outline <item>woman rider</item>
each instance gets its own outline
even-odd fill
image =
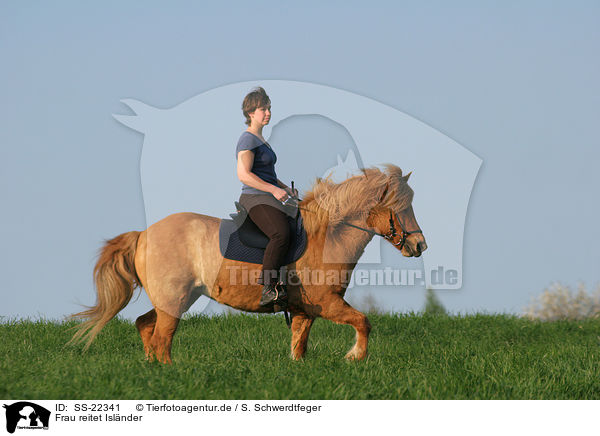
[[[288,250],[290,241],[290,231],[285,209],[282,203],[297,195],[297,191],[293,192],[287,185],[277,179],[274,166],[277,160],[276,154],[262,136],[263,127],[269,123],[271,114],[271,102],[263,87],[256,87],[243,100],[242,109],[248,128],[241,134],[236,148],[237,164],[237,176],[243,185],[239,203],[246,208],[251,219],[270,240],[264,252],[263,264],[259,281],[263,288],[260,305],[266,306],[278,300],[285,300],[287,296],[282,288],[277,293],[278,274]]]

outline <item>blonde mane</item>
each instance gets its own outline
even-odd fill
[[[384,164],[385,172],[375,167],[361,169],[363,174],[354,176],[340,183],[333,183],[328,176],[326,179],[317,178],[311,190],[307,192],[300,204],[305,228],[308,234],[314,235],[328,226],[335,226],[343,220],[355,218],[365,220],[374,207],[389,208],[396,212],[400,212],[411,204],[414,193],[407,183],[410,173],[404,177],[400,168],[392,164]]]

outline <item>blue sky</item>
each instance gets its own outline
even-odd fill
[[[463,145],[483,160],[469,204],[464,240],[462,289],[438,293],[443,303],[454,312],[517,312],[554,280],[573,285],[582,280],[591,287],[599,282],[600,236],[598,222],[600,78],[600,5],[596,2],[384,2],[368,6],[363,2],[311,2],[280,8],[277,2],[248,2],[225,5],[174,1],[167,6],[154,2],[136,3],[12,2],[0,5],[0,40],[2,96],[0,103],[0,191],[2,200],[0,269],[1,317],[40,316],[60,318],[94,301],[91,276],[95,255],[103,240],[146,225],[139,168],[143,136],[118,123],[111,114],[129,112],[119,101],[131,97],[160,108],[169,108],[213,88],[242,81],[276,79],[310,82],[344,90],[379,101],[422,121]],[[376,289],[372,293],[381,305],[398,311],[422,308],[423,289]],[[123,312],[130,318],[140,313],[146,303],[143,296]]]

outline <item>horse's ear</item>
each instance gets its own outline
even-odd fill
[[[407,175],[402,177],[403,181],[406,182],[407,182],[409,178],[412,173],[412,171],[407,174]]]
[[[382,195],[380,197],[379,202],[381,202],[385,197],[388,191],[389,187],[389,183],[387,183],[384,190],[383,191]]]

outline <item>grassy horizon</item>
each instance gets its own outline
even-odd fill
[[[394,315],[368,315],[373,327],[369,344],[369,356],[364,361],[350,362],[342,358],[354,343],[354,329],[318,318],[311,332],[306,357],[297,363],[289,358],[290,333],[281,316],[260,316],[249,314],[231,314],[211,317],[194,315],[183,320],[173,342],[173,366],[145,362],[138,332],[131,321],[115,319],[106,326],[86,353],[81,346],[65,346],[76,322],[9,320],[0,325],[0,399],[21,399],[600,399],[600,353],[599,342],[600,320],[541,322],[505,315],[434,316],[418,314]]]

